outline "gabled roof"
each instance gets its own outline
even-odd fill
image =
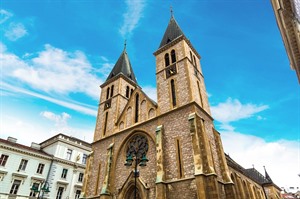
[[[254,168],[249,168],[251,169],[245,169],[245,171],[246,175],[255,181],[262,185],[262,184],[269,183],[268,179],[265,177],[259,172]]]
[[[276,185],[271,181],[269,181],[269,179],[261,174],[261,173],[254,168],[246,169],[244,168],[232,159],[229,155],[225,154],[226,159],[227,161],[227,165],[238,171],[244,175],[248,177],[254,181],[261,185],[268,184],[272,184]]]
[[[127,54],[125,47],[114,67],[113,68],[106,81],[110,80],[112,78],[117,75],[122,74],[126,77],[133,81],[133,82],[137,83],[136,79],[131,66],[130,61]]]
[[[160,48],[165,45],[169,43],[177,38],[182,35],[184,35],[181,29],[177,23],[175,19],[172,15],[166,30],[165,32],[162,40],[159,47]]]

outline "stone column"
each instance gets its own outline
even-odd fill
[[[113,149],[114,143],[113,143],[111,144],[110,144],[107,150],[107,160],[105,176],[100,195],[100,199],[111,199],[112,197],[112,196],[109,189],[110,187],[109,180],[110,182],[110,175],[112,160],[113,153]]]
[[[204,123],[200,117],[195,113],[190,114],[188,119],[190,124],[190,134],[192,137],[192,141],[194,156],[195,177],[196,181],[197,191],[197,195],[198,199],[209,199],[213,198],[215,199],[219,199],[219,194],[217,180],[217,176],[214,170],[213,161],[209,139],[205,130]]]
[[[221,138],[219,132],[217,131],[213,128],[214,138],[215,136],[215,141],[217,152],[218,158],[220,161],[220,167],[223,181],[225,190],[226,198],[235,199],[236,199],[236,195],[234,189],[234,184],[231,179],[228,166],[226,160],[225,155],[222,144]]]
[[[84,174],[84,179],[82,189],[80,196],[80,198],[84,198],[86,197],[88,192],[87,187],[88,183],[91,183],[87,180],[90,178],[92,168],[91,165],[93,161],[93,157],[94,153],[93,150],[87,157],[86,166]]]
[[[166,187],[164,183],[165,178],[165,174],[163,158],[163,126],[161,125],[156,128],[156,149],[157,167],[156,186],[156,199],[166,199]]]

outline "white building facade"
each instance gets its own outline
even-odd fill
[[[59,134],[39,144],[33,143],[30,147],[18,144],[16,139],[10,137],[6,140],[0,139],[0,199],[14,199],[37,198],[62,199],[74,198],[76,199],[80,197],[87,157],[91,151],[91,145],[88,143],[79,139],[61,134]]]

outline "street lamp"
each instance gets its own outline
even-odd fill
[[[40,184],[39,183],[37,187],[35,183],[33,183],[33,184],[31,188],[31,189],[34,193],[38,193],[38,197],[36,198],[43,198],[44,193],[48,193],[50,192],[49,187],[49,183],[45,181],[43,182]],[[38,188],[41,186],[41,189]],[[39,193],[43,192],[42,193],[42,194]]]
[[[141,159],[138,155],[140,154],[136,153],[133,153],[134,151],[133,152],[128,155],[127,155],[126,159],[126,163],[124,165],[128,167],[132,166],[133,161],[135,162],[134,173],[135,182],[134,191],[134,199],[136,199],[136,180],[138,176],[139,178],[139,171],[137,169],[138,165],[142,167],[146,166],[146,164],[149,160],[147,159],[146,154],[143,154]]]

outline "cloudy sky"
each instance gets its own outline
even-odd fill
[[[0,59],[1,69],[0,106],[1,110],[0,121],[0,137],[6,139],[9,135],[18,138],[18,142],[27,145],[33,142],[40,142],[58,133],[62,133],[92,142],[101,85],[114,65],[123,49],[125,38],[127,42],[127,50],[138,82],[152,99],[156,100],[155,61],[153,54],[158,48],[170,18],[170,5],[172,5],[175,17],[181,28],[202,57],[201,62],[212,112],[216,128],[221,132],[225,152],[247,169],[253,167],[262,172],[265,165],[274,182],[281,186],[299,186],[300,160],[300,91],[295,72],[290,69],[288,60],[269,0],[256,1],[252,0],[212,0],[208,1],[182,0],[151,1],[145,0],[120,1],[64,0],[46,1],[34,0],[21,1],[11,0],[2,0],[0,4]]]

